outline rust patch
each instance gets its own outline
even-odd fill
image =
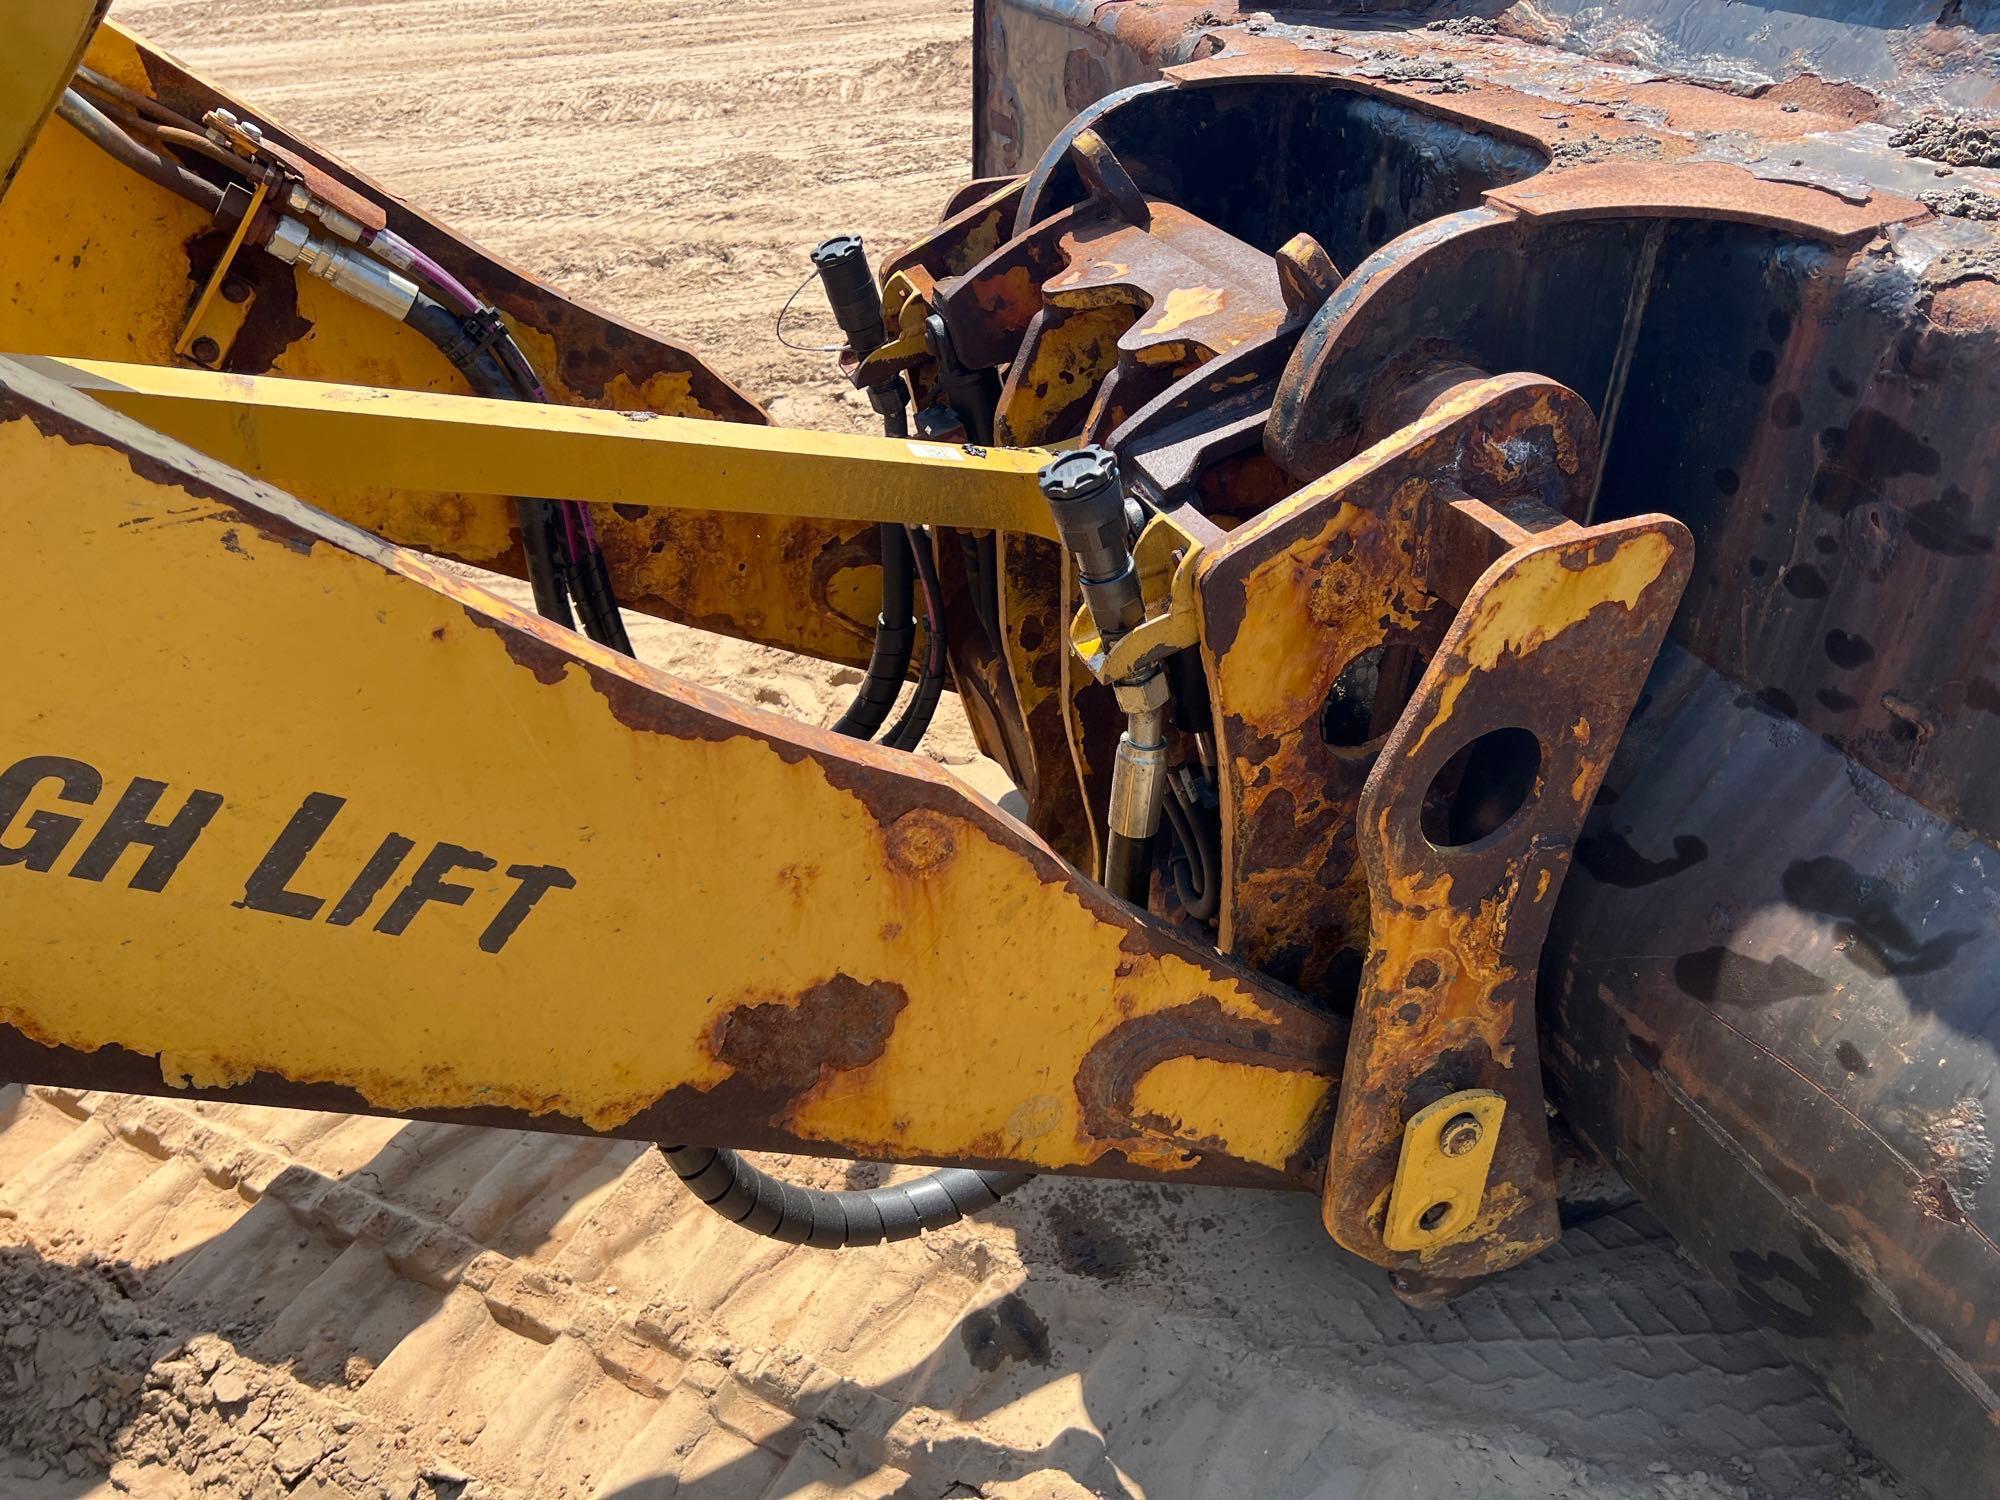
[[[219,368],[226,373],[269,374],[287,348],[312,335],[315,324],[297,311],[297,278],[292,268],[266,255],[247,250],[241,251],[229,270],[232,277],[247,282],[254,292],[250,310]],[[230,239],[228,232],[207,227],[189,239],[186,246],[189,280],[198,288],[206,285]]]
[[[1073,1083],[1086,1130],[1099,1139],[1115,1140],[1128,1137],[1137,1125],[1172,1139],[1171,1123],[1153,1116],[1134,1117],[1133,1104],[1140,1081],[1159,1065],[1181,1057],[1242,1064],[1287,1072],[1312,1072],[1336,1081],[1347,1046],[1346,1025],[1336,1017],[1315,1015],[1301,1007],[1248,1019],[1229,1014],[1212,995],[1166,1010],[1125,1020],[1102,1037],[1081,1060]]]
[[[1858,204],[1817,185],[1771,181],[1728,163],[1605,163],[1544,175],[1486,193],[1488,204],[1522,214],[1546,219],[1659,216],[1749,223],[1810,236],[1838,246],[1872,239],[1885,225],[1924,216],[1924,205],[1897,195],[1875,191]]]
[[[511,659],[531,672],[539,683],[550,687],[563,680],[573,659],[561,646],[518,624],[498,619],[475,605],[468,604],[463,607],[472,624],[496,634]]]
[[[910,876],[923,876],[935,873],[950,863],[957,853],[957,834],[951,819],[931,809],[919,808],[903,814],[890,825],[885,840],[887,858],[892,867]]]
[[[711,1024],[704,1044],[712,1057],[734,1069],[737,1076],[759,1091],[771,1091],[795,1103],[831,1072],[847,1072],[868,1066],[882,1057],[898,1016],[908,1006],[908,995],[902,985],[883,979],[864,983],[842,972],[801,992],[794,1005],[776,1001],[741,1005],[721,1015]]]

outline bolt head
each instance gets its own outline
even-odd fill
[[[1460,1157],[1469,1153],[1478,1145],[1483,1133],[1482,1126],[1476,1117],[1468,1113],[1457,1115],[1447,1122],[1440,1133],[1440,1148],[1445,1156]]]
[[[204,336],[196,339],[190,347],[190,355],[201,364],[214,364],[220,357],[221,352],[217,341],[212,338]]]

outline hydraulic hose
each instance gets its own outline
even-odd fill
[[[1203,805],[1192,798],[1179,777],[1171,773],[1167,777],[1167,797],[1161,806],[1176,845],[1168,863],[1177,901],[1185,915],[1203,921],[1215,918],[1220,906],[1220,866],[1217,831],[1213,814]]]
[[[66,89],[57,106],[57,114],[102,150],[164,188],[212,213],[221,208],[223,190],[132,138],[75,89]]]
[[[1132,904],[1144,908],[1147,904],[1151,865],[1148,857],[1150,840],[1113,832],[1106,837],[1103,883],[1105,887]]]
[[[882,598],[870,661],[853,701],[833,727],[837,733],[864,740],[871,739],[892,712],[903,685],[914,646],[913,576],[910,546],[902,525],[885,522],[878,528],[881,554]]]
[[[745,1229],[783,1242],[831,1249],[867,1246],[914,1237],[985,1209],[1030,1179],[1028,1174],[952,1168],[933,1171],[911,1182],[875,1189],[834,1192],[795,1186],[764,1172],[729,1148],[682,1145],[661,1147],[671,1168],[699,1201]],[[857,738],[871,738],[898,700],[914,645],[913,571],[923,590],[926,623],[926,656],[915,694],[882,743],[905,750],[915,748],[929,724],[947,673],[942,592],[927,532],[885,523],[880,530],[883,580],[882,606],[871,663],[856,698],[834,728]],[[824,242],[812,255],[829,300],[852,353],[863,358],[884,339],[881,299],[857,237],[841,236]],[[906,395],[900,378],[869,393],[889,436],[908,436]]]
[[[571,594],[587,634],[629,656],[631,648],[587,508],[521,497],[515,501],[537,612],[559,625],[572,626]],[[391,303],[389,308],[447,355],[478,394],[499,399],[547,400],[529,365],[500,322],[431,260],[391,235],[384,252],[403,252],[396,264],[443,277],[440,289],[471,306],[456,310],[417,290],[406,311]],[[165,107],[85,70],[84,85],[107,96],[103,109],[73,88],[66,89],[56,108],[61,118],[122,164],[213,214],[222,209],[224,191],[134,138],[104,112],[113,108],[157,139],[224,160],[228,156]],[[489,319],[484,338],[474,338],[469,330],[482,315]],[[280,258],[290,261],[313,241]]]
[[[930,535],[922,528],[913,526],[906,529],[909,549],[914,559],[925,602],[926,646],[925,661],[912,699],[882,742],[890,747],[907,750],[915,749],[928,729],[948,675],[942,588],[931,547]]]
[[[420,291],[404,321],[442,351],[462,373],[476,394],[497,399],[522,399],[522,394],[494,349],[474,347],[465,341],[465,317]],[[528,574],[537,613],[568,629],[573,625],[568,588],[560,561],[560,522],[556,505],[544,500],[523,497],[516,500],[517,516],[522,535]]]
[[[946,1226],[989,1207],[1030,1179],[1027,1174],[960,1168],[941,1169],[905,1184],[863,1190],[829,1191],[789,1185],[754,1166],[732,1149],[696,1146],[662,1146],[671,1170],[701,1202],[744,1229],[782,1242],[831,1249],[863,1247],[912,1238],[925,1231]]]
[[[630,656],[631,646],[587,508],[518,496],[516,507],[537,613],[568,628],[572,623],[571,597],[584,630],[591,638]],[[519,350],[503,329],[485,346],[466,339],[467,317],[421,292],[404,320],[433,343],[459,368],[476,394],[497,399],[543,401],[547,398]]]
[[[908,541],[901,525],[884,522],[879,529],[883,597],[868,668],[851,704],[833,727],[836,732],[859,739],[872,739],[893,709],[906,678],[915,638],[912,598],[912,566]],[[857,360],[864,358],[885,342],[882,299],[859,236],[839,235],[820,243],[810,258],[848,348]],[[882,419],[886,436],[908,437],[906,395],[900,376],[869,390],[870,401]]]
[[[1088,445],[1059,456],[1041,470],[1040,483],[1065,548],[1070,552],[1087,609],[1107,651],[1144,620],[1146,607],[1131,547],[1129,514],[1115,456],[1107,449]],[[1151,870],[1148,854],[1158,823],[1167,779],[1166,708],[1172,695],[1164,670],[1155,665],[1112,685],[1128,724],[1116,747],[1108,799],[1103,882],[1113,893],[1142,908],[1147,905]]]

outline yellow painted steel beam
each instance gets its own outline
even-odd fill
[[[483,1122],[850,1155],[1311,1187],[1345,1038],[1344,1024],[1108,895],[930,761],[802,726],[681,682],[531,617],[359,530],[0,359],[0,517],[15,626],[0,701],[0,1077],[406,1114],[474,1110]]]
[[[109,5],[109,0],[29,0],[8,5],[0,27],[0,194],[4,192],[77,67],[87,45]]]
[[[879,521],[1056,534],[1035,476],[1052,455],[1041,448],[991,449],[710,421],[160,367],[38,357],[25,362],[43,374],[232,466],[283,487],[373,487],[400,490],[520,495],[604,504],[707,509],[839,521]]]

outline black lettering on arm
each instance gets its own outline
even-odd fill
[[[235,906],[310,921],[326,903],[324,898],[288,889],[288,884],[346,802],[342,797],[315,791],[304,800],[246,882],[243,898]]]
[[[335,904],[325,920],[332,925],[350,925],[366,914],[368,908],[414,847],[413,841],[393,832],[385,837],[346,891]]]
[[[494,870],[496,861],[480,852],[440,841],[423,860],[405,888],[396,896],[374,927],[374,931],[400,936],[423,905],[431,902],[461,906],[474,894],[471,887],[442,879],[453,870],[466,869],[482,872]]]
[[[222,795],[202,790],[192,791],[180,812],[164,825],[146,821],[165,789],[165,783],[135,776],[105,822],[69,872],[72,877],[102,882],[125,850],[136,843],[152,850],[129,883],[129,888],[157,892],[162,891],[204,828],[223,804]]]
[[[505,873],[520,883],[479,938],[479,948],[488,953],[499,953],[504,946],[546,892],[551,889],[573,889],[576,884],[575,877],[563,868],[551,865],[512,865]]]
[[[102,774],[82,761],[56,756],[35,756],[22,759],[0,775],[0,866],[20,864],[33,871],[46,872],[67,846],[81,824],[77,818],[46,811],[33,812],[24,822],[29,836],[21,843],[7,843],[5,835],[30,793],[44,779],[59,783],[59,800],[88,807],[102,793]]]

